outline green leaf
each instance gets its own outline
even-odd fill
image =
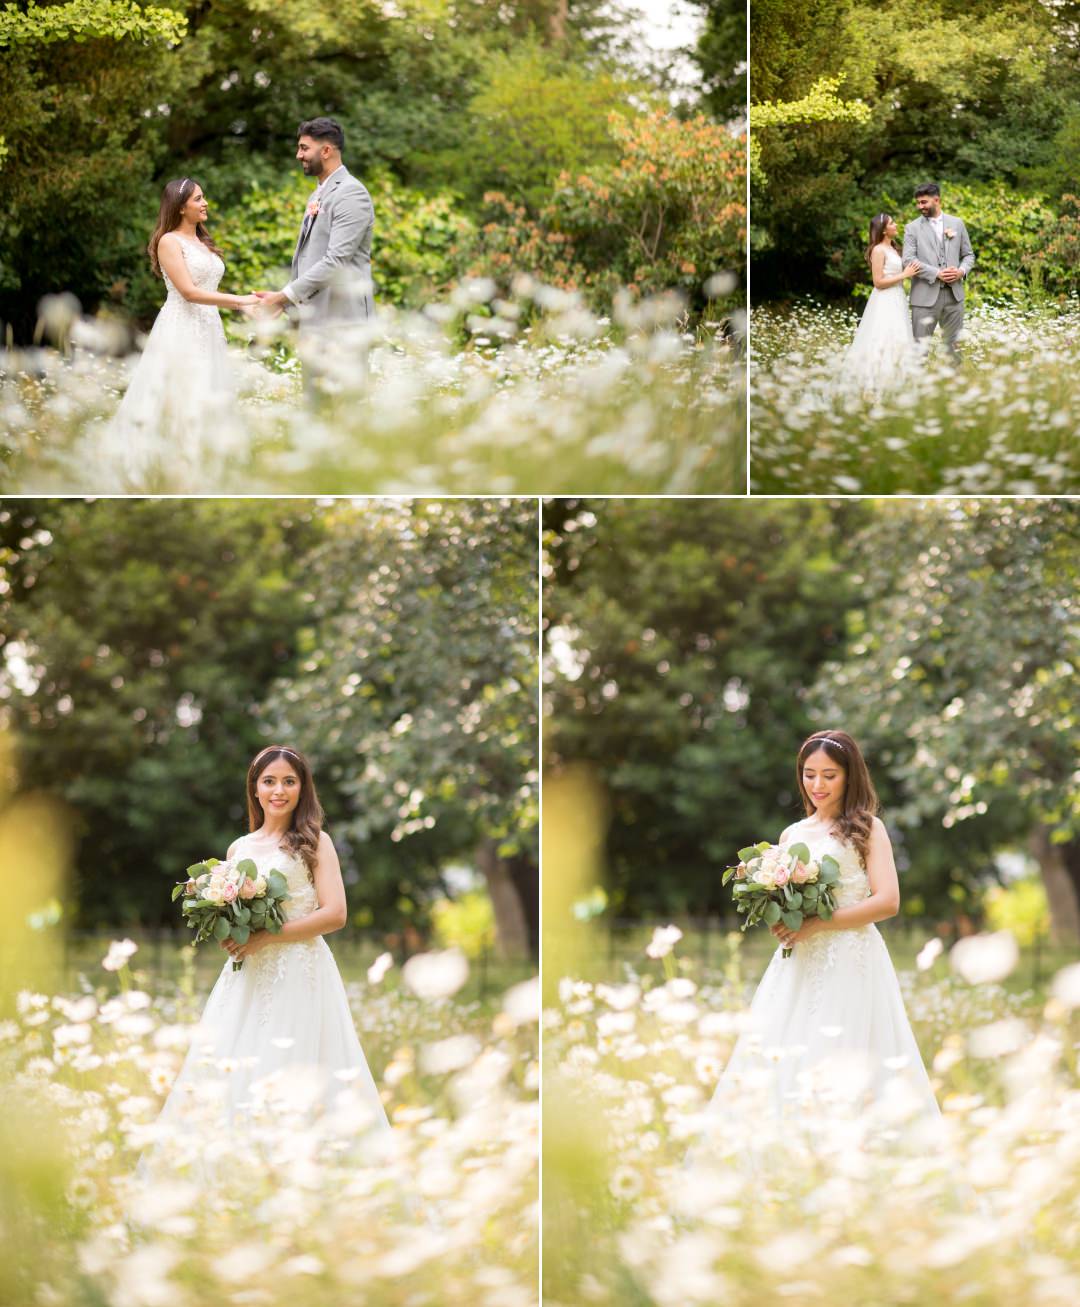
[[[734,875],[736,868],[730,867],[724,871],[722,878],[722,885],[725,887]]]
[[[827,901],[823,900],[818,904],[818,916],[823,920],[830,920],[833,914],[832,908]]]
[[[248,942],[251,933],[248,926],[241,923],[237,923],[232,926],[231,931],[228,932],[237,943],[242,945]]]
[[[187,868],[189,878],[196,878],[200,875],[210,871],[210,863],[203,861]]]
[[[808,847],[805,843],[800,842],[788,846],[788,852],[802,862],[807,864],[810,860],[810,851]]]
[[[765,907],[763,917],[766,924],[770,926],[777,924],[781,917],[781,910],[778,904],[774,901],[770,900]]]
[[[797,930],[802,926],[804,919],[802,912],[795,910],[793,911],[786,911],[781,914],[785,925],[792,930]]]
[[[216,918],[213,927],[213,935],[217,940],[222,941],[230,935],[230,925],[226,917],[222,915]]]
[[[252,915],[251,910],[244,906],[238,905],[234,908],[236,920],[241,924],[247,924],[250,920]]]
[[[747,862],[756,856],[761,851],[756,845],[738,850],[738,857],[741,862]]]
[[[258,872],[255,862],[251,858],[247,858],[240,861],[237,865],[237,870],[243,873],[246,878],[252,880],[256,879]]]
[[[791,908],[798,909],[803,905],[804,899],[802,894],[798,890],[793,890],[789,896],[789,904]]]
[[[267,919],[266,928],[270,933],[275,934],[279,933],[281,929],[281,923]]]
[[[186,882],[181,882],[174,886],[171,896],[171,901],[174,902],[185,892],[186,886]]]

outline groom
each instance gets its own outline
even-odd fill
[[[307,207],[293,256],[290,282],[279,292],[255,292],[272,316],[293,307],[302,324],[319,327],[368,319],[374,315],[370,260],[374,218],[373,204],[366,188],[348,172],[341,159],[345,136],[340,124],[326,116],[300,123],[296,156],[306,175],[319,181]]]
[[[917,260],[921,267],[911,284],[910,305],[914,337],[927,347],[937,325],[941,324],[946,344],[955,361],[960,359],[957,341],[963,326],[965,291],[964,280],[976,261],[963,220],[942,213],[939,186],[927,182],[916,189],[915,200],[921,216],[906,226],[903,245],[903,258],[905,265]]]

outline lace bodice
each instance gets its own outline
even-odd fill
[[[810,819],[805,819],[791,827],[782,842],[785,847],[793,843],[801,842],[806,844],[815,860],[826,854],[835,858],[839,866],[839,877],[835,893],[836,907],[844,907],[856,903],[867,897],[870,891],[867,873],[861,857],[854,847],[841,841],[831,833],[824,834],[818,829],[808,830]]]
[[[225,266],[221,258],[200,242],[183,237],[178,237],[187,268],[193,282],[200,290],[215,291],[219,285]],[[193,305],[184,300],[164,269],[162,270],[170,301],[175,299],[190,308],[210,309],[216,316],[217,310],[210,306]]]
[[[900,272],[904,266],[901,255],[893,248],[887,246],[885,254],[885,259],[883,271],[888,276],[893,276]]]
[[[294,920],[308,915],[318,907],[317,894],[306,866],[301,858],[250,834],[242,837],[235,843],[234,857],[252,859],[261,873],[265,874],[272,870],[280,871],[286,878],[290,895],[283,904],[283,914],[286,921]]]
[[[212,305],[192,303],[183,297],[163,269],[163,274],[168,293],[159,321],[163,318],[171,332],[181,334],[172,336],[178,347],[185,349],[193,348],[207,357],[224,345],[224,330],[218,308]],[[199,242],[181,237],[180,242],[184,259],[193,282],[201,290],[216,291],[223,274],[225,266],[221,258]]]

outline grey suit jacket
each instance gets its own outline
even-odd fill
[[[374,219],[373,205],[367,189],[342,166],[327,182],[320,200],[320,208],[305,233],[302,226],[293,256],[291,278],[283,293],[299,308],[302,322],[313,325],[367,319],[375,314],[370,259]]]
[[[943,229],[954,233],[952,237],[944,237],[944,247],[939,244],[929,220],[921,216],[905,226],[903,246],[903,258],[905,265],[914,259],[919,261],[922,266],[920,273],[912,280],[910,302],[912,306],[929,307],[936,303],[939,295],[943,290],[959,303],[965,299],[965,281],[961,280],[950,283],[941,282],[937,275],[938,269],[951,266],[959,267],[966,276],[974,265],[975,259],[966,228],[962,220],[943,213]]]

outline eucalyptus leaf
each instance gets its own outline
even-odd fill
[[[781,910],[778,904],[774,901],[770,900],[766,906],[763,914],[763,918],[766,924],[771,926],[779,922],[781,915]]]
[[[230,926],[228,920],[223,916],[219,916],[215,921],[213,927],[213,935],[217,940],[222,941],[227,938],[230,932]]]
[[[784,923],[790,930],[797,930],[802,926],[804,919],[802,912],[794,910],[792,911],[786,911],[781,914]]]

